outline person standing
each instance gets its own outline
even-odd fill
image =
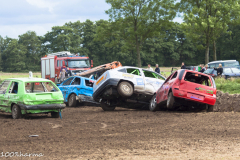
[[[152,71],[153,71],[153,69],[149,63],[148,66],[147,70]]]
[[[155,72],[159,74],[160,74],[160,69],[157,63],[156,65]]]
[[[221,65],[220,63],[218,68],[214,68],[214,70],[217,70],[217,76],[220,77],[221,77],[223,72],[222,63]]]
[[[66,69],[67,69],[65,73],[65,77],[68,77],[73,76],[71,70],[70,71],[68,66]]]
[[[181,69],[186,69],[185,63],[183,62],[182,61]]]
[[[205,68],[203,64],[200,65],[201,69],[200,71],[202,74],[205,70]]]

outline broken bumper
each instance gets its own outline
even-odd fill
[[[93,97],[91,96],[82,95],[78,95],[76,98],[77,101],[82,102],[87,102],[96,104],[100,104],[98,102],[94,101]]]
[[[64,104],[45,104],[33,105],[29,105],[19,104],[19,105],[22,111],[23,110],[44,110],[59,109],[63,109],[67,106]]]

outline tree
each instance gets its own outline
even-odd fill
[[[109,36],[114,35],[116,41],[120,42],[121,38],[125,40],[125,47],[132,48],[133,46],[136,50],[137,56],[138,67],[141,67],[141,54],[140,56],[142,46],[146,39],[153,37],[161,31],[162,27],[168,27],[171,23],[170,21],[174,18],[176,14],[175,9],[174,0],[116,0],[106,0],[107,3],[111,5],[111,8],[105,12],[110,15],[111,28],[106,28],[111,31],[112,35]]]
[[[24,45],[22,46],[26,46],[27,50],[25,61],[27,71],[28,70],[34,71],[38,71],[40,70],[40,66],[41,64],[40,59],[42,55],[40,51],[41,51],[41,43],[40,37],[38,37],[34,31],[29,31],[22,35],[19,35],[19,38],[18,43]]]
[[[25,70],[25,61],[24,63],[25,56],[27,52],[27,48],[21,44],[18,44],[18,40],[16,39],[12,39],[9,43],[6,49],[4,50],[3,54],[5,55],[6,59],[5,58],[5,63],[4,68],[5,66],[5,71],[12,72],[17,72]]]
[[[240,12],[240,5],[238,4],[238,0],[181,0],[180,5],[181,3],[181,11],[184,12],[184,21],[182,25],[186,32],[186,35],[191,38],[197,40],[201,40],[205,50],[205,64],[209,63],[209,47],[212,42],[215,47],[215,42],[222,33],[226,33],[228,28],[228,24],[232,23],[235,20],[237,20]],[[216,51],[214,54],[214,60],[216,60]]]

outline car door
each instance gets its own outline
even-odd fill
[[[142,70],[144,77],[145,88],[145,92],[149,94],[154,94],[157,90],[158,89],[159,89],[165,80],[165,79],[156,73],[148,70],[142,69]]]
[[[11,83],[11,82],[10,80],[7,80],[3,81],[0,85],[0,110],[5,111],[6,111],[8,104],[10,98],[8,94],[9,87]]]
[[[93,92],[93,88],[94,80],[84,79],[83,77],[82,82],[82,86],[83,94],[87,96],[92,96]]]
[[[64,98],[64,102],[67,102],[68,100],[68,94],[69,86],[73,80],[75,78],[73,77],[72,77],[68,79],[63,82],[62,82],[60,86],[58,86],[62,93]]]
[[[68,87],[67,95],[69,96],[71,93],[75,93],[77,95],[81,93],[81,88],[82,90],[81,83],[81,78],[79,77],[75,77],[71,83]]]
[[[234,75],[232,76],[236,77],[239,77],[240,75],[240,70],[236,68],[231,68],[232,71]]]
[[[169,90],[169,82],[171,79],[171,78],[177,71],[173,73],[172,73],[165,81],[161,87],[158,93],[157,94],[157,100],[156,98],[157,102],[158,103],[159,103],[167,100],[167,96],[166,95],[168,94]]]
[[[119,72],[119,73],[121,76],[122,77],[126,80],[130,81],[134,83],[134,91],[137,92],[141,93],[145,91],[144,77],[142,71],[140,69],[136,68],[126,68],[125,71],[125,73],[123,73]]]

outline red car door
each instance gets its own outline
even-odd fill
[[[174,78],[172,78],[176,75],[177,71],[175,72],[168,77],[162,86],[157,94],[157,98],[156,99],[157,103],[159,103],[163,101],[166,101],[168,97],[169,90],[171,87],[171,86],[173,83],[176,77]]]

